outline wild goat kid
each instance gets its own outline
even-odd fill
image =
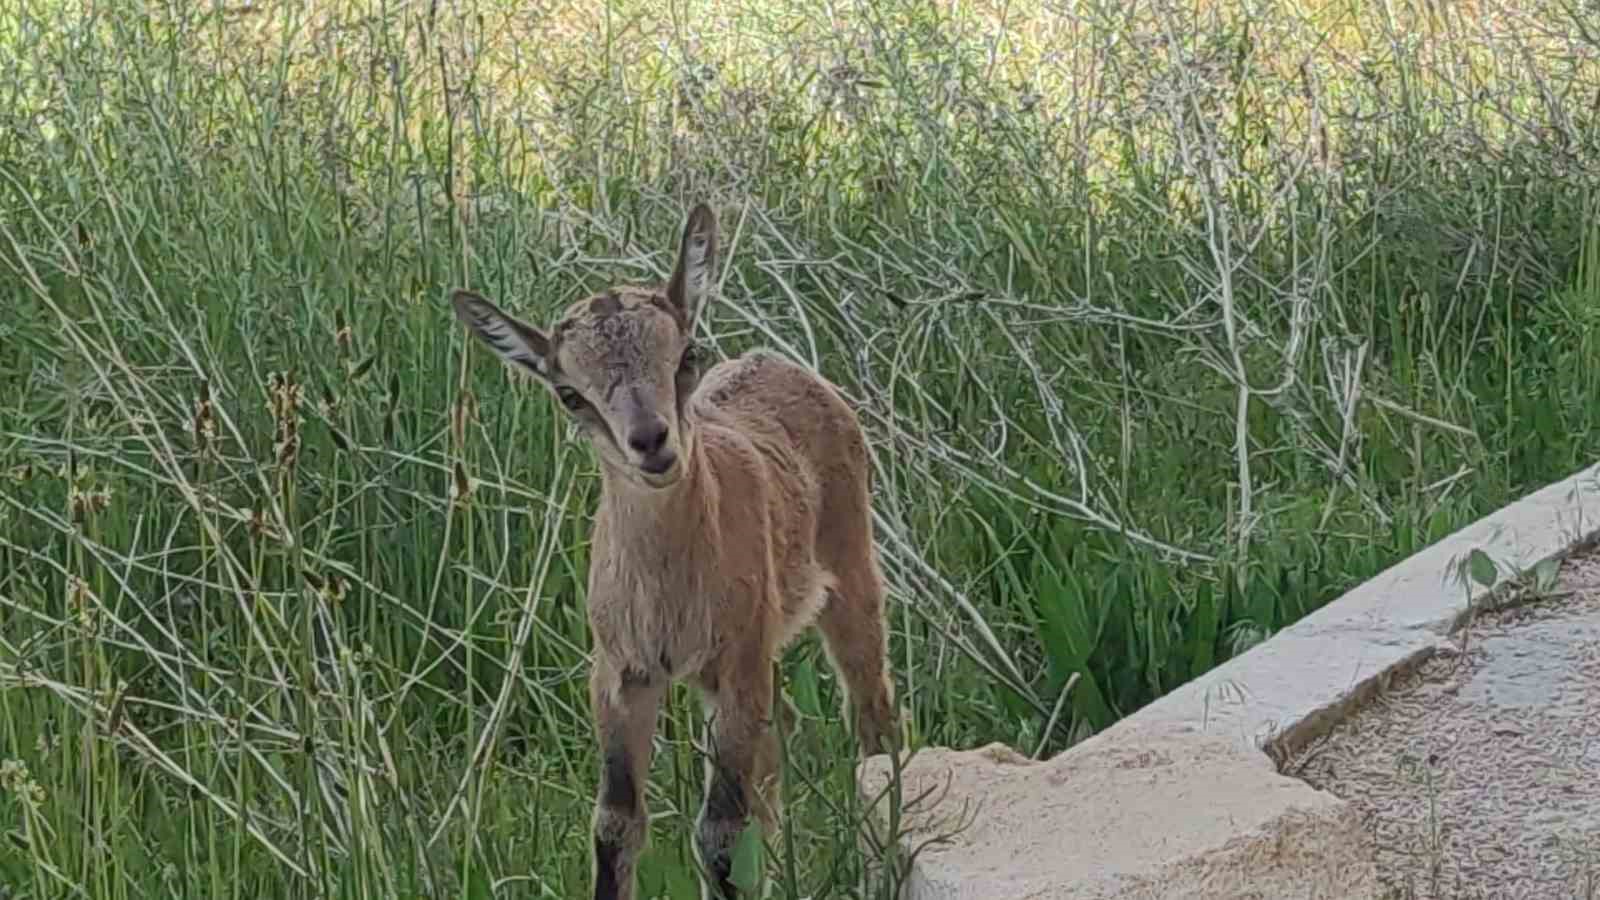
[[[718,228],[710,208],[700,203],[688,217],[671,280],[662,288],[617,287],[571,305],[548,334],[515,319],[473,292],[455,291],[452,300],[459,321],[510,365],[532,374],[549,387],[586,434],[602,465],[602,488],[593,527],[587,605],[594,646],[591,693],[602,767],[594,825],[594,897],[600,900],[632,899],[636,864],[647,835],[645,788],[658,707],[671,681],[689,679],[701,691],[708,713],[707,788],[697,826],[697,845],[711,878],[705,896],[737,897],[730,881],[733,843],[754,814],[771,834],[778,822],[777,741],[773,726],[773,661],[798,632],[815,622],[846,692],[862,755],[895,750],[899,718],[886,665],[884,591],[874,549],[866,445],[856,415],[829,383],[804,368],[761,350],[712,366],[704,375],[692,337],[718,262]]]

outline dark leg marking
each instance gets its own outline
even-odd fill
[[[618,845],[614,842],[596,837],[594,841],[594,848],[596,863],[596,874],[594,896],[595,900],[617,900],[621,895],[621,886],[617,879],[617,868],[620,854]]]
[[[637,790],[629,758],[624,751],[614,749],[606,754],[602,776],[603,788],[601,801],[604,806],[630,814],[638,810]]]
[[[748,812],[743,786],[736,774],[726,767],[717,764],[706,802],[706,818],[711,821],[743,820]]]
[[[732,900],[739,895],[731,881],[733,845],[748,816],[748,807],[744,786],[736,774],[722,764],[714,764],[713,775],[709,786],[702,817],[699,838],[702,856],[719,896]]]

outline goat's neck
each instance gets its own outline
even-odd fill
[[[698,524],[704,521],[714,502],[714,486],[701,453],[690,453],[683,462],[686,467],[682,477],[670,487],[656,489],[643,486],[607,464],[603,465],[600,504],[604,511],[611,540],[621,546],[636,550],[647,547],[655,551],[652,555],[673,555],[674,548],[690,546],[700,540]]]

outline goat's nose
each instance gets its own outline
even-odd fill
[[[667,439],[669,431],[668,425],[658,417],[650,421],[633,426],[630,430],[627,439],[629,446],[643,457],[652,458],[661,451]]]

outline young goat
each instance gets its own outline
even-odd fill
[[[771,834],[778,819],[778,748],[773,726],[773,661],[802,629],[815,622],[844,687],[861,753],[891,752],[898,746],[898,716],[886,664],[884,591],[874,549],[866,445],[856,415],[829,383],[801,367],[761,350],[713,366],[702,376],[692,337],[718,261],[717,224],[709,208],[700,203],[687,218],[674,273],[665,288],[618,287],[572,304],[548,334],[518,321],[475,293],[456,291],[451,299],[458,319],[508,364],[531,373],[549,387],[587,435],[601,462],[602,488],[593,526],[587,605],[594,646],[591,693],[602,767],[594,824],[594,898],[631,900],[637,860],[647,838],[645,787],[658,708],[670,682],[687,678],[701,690],[708,712],[707,789],[697,825],[697,845],[711,879],[705,896],[737,897],[730,881],[733,843],[754,814]]]

